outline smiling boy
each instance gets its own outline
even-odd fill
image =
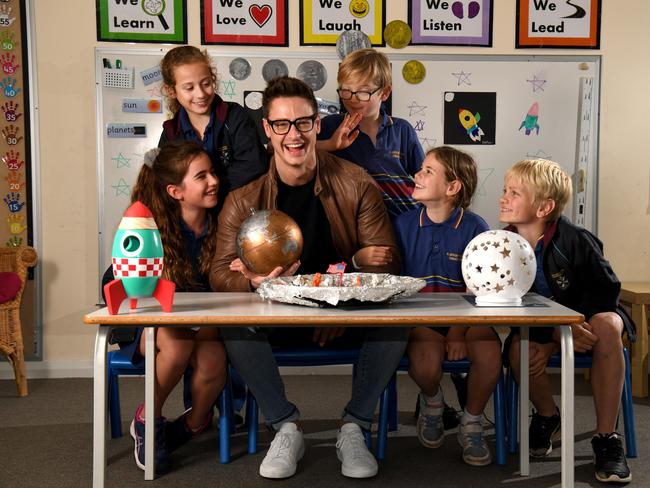
[[[536,252],[537,270],[532,290],[585,315],[586,323],[572,326],[575,352],[592,355],[591,382],[596,414],[596,431],[591,441],[594,454],[595,478],[602,482],[629,482],[631,477],[619,435],[615,432],[625,371],[622,338],[623,331],[633,332],[633,328],[618,306],[620,283],[610,265],[603,255],[603,245],[593,234],[572,224],[562,213],[572,194],[571,179],[557,163],[541,159],[518,161],[506,174],[503,194],[499,202],[501,222],[509,225],[506,229],[518,233],[528,241]],[[530,455],[534,457],[547,457],[552,450],[552,442],[559,439],[561,419],[553,398],[550,379],[545,369],[550,355],[558,348],[557,328],[531,328],[530,333],[530,398],[535,408],[530,427]],[[517,378],[519,374],[519,334],[514,330],[507,340],[504,351]]]
[[[361,49],[351,53],[341,62],[338,73],[338,93],[348,115],[331,115],[323,119],[317,147],[331,152],[364,168],[377,182],[391,219],[416,207],[417,203],[412,197],[414,185],[413,177],[420,168],[425,156],[415,131],[408,121],[388,115],[382,106],[392,91],[392,76],[390,64],[385,55],[373,49]]]

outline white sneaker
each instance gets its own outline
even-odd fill
[[[260,466],[259,473],[262,477],[276,479],[286,478],[294,475],[296,471],[298,461],[304,456],[304,444],[302,431],[298,430],[296,423],[290,422],[286,422],[281,427],[276,434],[265,457]]]
[[[378,465],[375,458],[366,446],[364,436],[359,425],[352,423],[346,423],[341,428],[337,438],[337,455],[342,464],[342,475],[353,478],[367,478],[375,476],[378,471]]]

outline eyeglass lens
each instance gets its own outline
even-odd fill
[[[369,101],[372,95],[380,89],[373,90],[372,92],[366,91],[352,91],[348,89],[338,89],[337,91],[341,99],[346,100],[350,100],[354,95],[360,101]]]

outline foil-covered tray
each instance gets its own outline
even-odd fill
[[[415,294],[426,285],[425,280],[404,276],[397,276],[389,274],[363,273],[346,273],[342,275],[336,274],[322,274],[318,273],[268,279],[264,281],[256,291],[265,299],[313,307],[326,306],[350,306],[388,302]]]

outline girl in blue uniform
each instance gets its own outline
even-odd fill
[[[176,291],[202,292],[211,290],[207,279],[210,262],[215,250],[217,223],[215,210],[218,200],[219,181],[215,174],[208,154],[199,144],[187,141],[176,141],[148,152],[132,193],[132,202],[140,201],[150,209],[160,232],[164,250],[163,277],[176,283]],[[155,457],[157,475],[171,470],[170,453],[211,425],[213,406],[224,385],[226,376],[226,353],[216,328],[157,328],[156,333],[156,352],[154,406],[156,436]],[[193,369],[190,384],[193,406],[174,421],[168,423],[162,415],[163,405],[189,365]],[[137,466],[144,470],[144,405],[140,404],[129,429],[135,442],[134,454]],[[133,343],[124,347],[131,348],[135,359],[144,355],[144,338],[140,328]]]

